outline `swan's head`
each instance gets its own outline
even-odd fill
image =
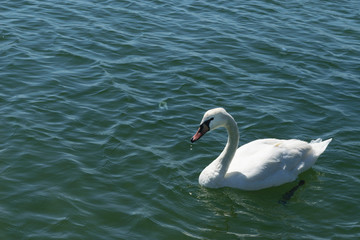
[[[191,138],[191,142],[194,142],[198,140],[207,132],[215,129],[220,127],[224,127],[226,124],[229,117],[232,118],[229,113],[227,113],[225,109],[221,108],[213,108],[215,109],[208,110],[204,115],[199,128],[195,135]]]

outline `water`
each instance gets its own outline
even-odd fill
[[[360,14],[358,1],[250,1],[246,2],[226,1],[53,1],[6,1],[1,4],[0,63],[0,138],[0,235],[5,239],[337,239],[360,237],[359,200],[360,164],[359,160],[360,74]],[[197,181],[199,173],[222,149],[226,140],[226,131],[216,130],[193,145],[189,142],[206,110],[218,106],[226,108],[238,122],[241,144],[260,138],[297,138],[305,140],[334,138],[332,142],[313,168],[298,178],[307,182],[297,190],[286,205],[278,204],[281,197],[299,182],[294,182],[278,187],[252,192],[229,189],[208,189],[200,187]]]

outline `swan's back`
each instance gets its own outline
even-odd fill
[[[308,143],[304,141],[292,139],[290,140],[266,139],[260,139],[246,144],[238,148],[225,176],[226,185],[234,187],[243,188],[254,190],[278,185],[295,180],[299,174],[307,170],[313,166],[320,154],[324,152],[331,139],[324,141],[320,139]],[[242,186],[231,186],[234,184],[240,184],[240,181]]]

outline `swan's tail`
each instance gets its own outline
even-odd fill
[[[328,145],[332,140],[332,138],[328,139],[324,141],[323,142],[321,138],[317,138],[319,139],[313,140],[309,143],[311,144],[313,149],[316,156],[320,156],[326,149]]]

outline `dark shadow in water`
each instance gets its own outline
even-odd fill
[[[289,202],[291,198],[294,194],[297,189],[301,186],[305,184],[305,181],[304,180],[300,180],[298,184],[289,191],[285,193],[282,197],[278,202],[283,205],[285,205]]]

